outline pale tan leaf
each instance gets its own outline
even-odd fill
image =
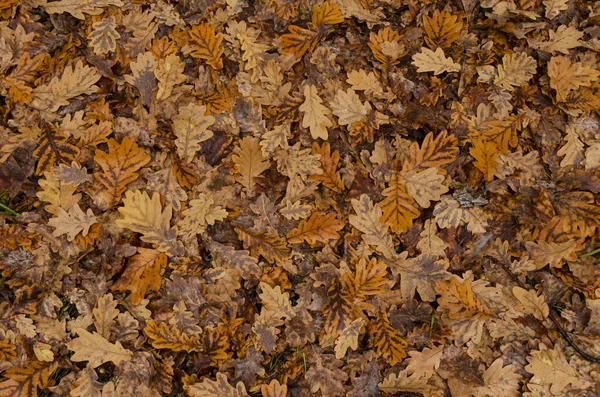
[[[260,297],[263,309],[275,313],[280,317],[290,319],[295,316],[290,301],[289,292],[282,292],[280,286],[273,287],[261,281],[259,285],[262,292],[259,296]]]
[[[103,55],[116,50],[117,39],[121,37],[116,28],[116,22],[114,16],[109,16],[93,24],[93,31],[86,37],[97,55]]]
[[[577,243],[575,239],[573,239],[560,243],[540,241],[536,243],[530,241],[526,242],[526,247],[532,260],[536,266],[536,271],[548,265],[552,268],[554,267],[561,268],[564,264],[565,261],[573,261],[577,259],[575,252],[577,249]]]
[[[178,109],[178,114],[173,117],[173,131],[177,137],[176,144],[178,157],[190,163],[194,157],[196,152],[200,149],[200,143],[209,139],[213,136],[213,132],[207,129],[215,122],[215,117],[206,114],[206,107],[191,103]]]
[[[425,221],[423,230],[420,235],[420,239],[417,245],[417,247],[422,254],[427,254],[436,256],[441,257],[446,257],[445,250],[448,246],[442,239],[437,236],[437,229],[435,221],[429,219]]]
[[[522,376],[516,372],[518,366],[511,364],[503,367],[503,358],[498,358],[487,368],[483,375],[484,386],[481,386],[476,390],[475,397],[501,396],[512,397],[516,397],[521,395],[519,389],[519,381],[521,380]]]
[[[362,194],[359,199],[352,199],[351,203],[357,215],[350,215],[349,220],[350,224],[363,233],[362,238],[366,243],[375,247],[389,260],[395,256],[395,252],[393,242],[388,230],[388,226],[383,225],[380,221],[383,213],[379,206],[373,203],[367,194]]]
[[[435,52],[422,46],[421,52],[414,55],[412,64],[416,66],[418,73],[433,72],[435,76],[445,72],[458,72],[461,70],[461,66],[453,61],[450,57],[446,57],[442,48],[440,47],[436,48]]]
[[[157,85],[156,79],[154,73],[155,68],[156,70],[157,62],[153,53],[148,51],[149,52],[144,52],[137,55],[137,59],[129,64],[132,74],[128,74],[123,76],[126,82],[136,87],[140,93],[143,104],[147,106],[151,104],[154,89]]]
[[[265,384],[261,385],[261,391],[262,397],[287,397],[287,385],[283,384],[282,386],[275,378],[267,385]]]
[[[422,208],[429,208],[431,201],[439,201],[444,193],[448,192],[448,187],[442,184],[445,178],[443,175],[438,175],[438,169],[435,167],[431,167],[419,172],[412,170],[405,173],[403,175],[406,191]]]
[[[422,352],[416,351],[409,351],[408,353],[410,357],[407,361],[408,363],[406,370],[409,374],[418,374],[426,378],[431,377],[439,367],[444,349],[444,345],[431,348],[423,348]]]
[[[537,64],[535,59],[523,52],[521,53],[513,53],[509,55],[504,55],[501,66],[500,64],[497,69],[497,74],[494,80],[494,84],[507,90],[511,91],[520,86],[526,85],[536,72],[536,68]]]
[[[348,349],[356,350],[358,347],[358,338],[361,327],[364,325],[364,319],[359,318],[355,320],[342,330],[335,342],[335,346],[334,350],[337,359],[341,359],[345,356]]]
[[[539,320],[544,320],[549,314],[549,308],[546,303],[543,295],[538,296],[535,290],[528,290],[515,286],[512,290],[513,294],[519,302],[515,309],[523,313],[532,315]]]
[[[159,81],[156,95],[156,99],[159,101],[165,100],[170,97],[175,86],[186,81],[187,77],[184,73],[185,65],[176,54],[170,54],[164,59],[159,60],[156,68],[154,71],[155,78]]]
[[[110,340],[112,327],[115,325],[115,319],[120,312],[116,307],[118,302],[114,300],[112,294],[109,293],[99,298],[98,297],[97,305],[92,312],[94,319],[94,324],[98,333],[105,339]]]
[[[218,371],[215,381],[206,378],[201,382],[196,383],[192,385],[185,385],[184,387],[186,392],[192,397],[248,397],[244,384],[242,382],[238,382],[235,388],[228,383],[227,376]]]
[[[88,361],[88,365],[95,368],[107,362],[111,361],[117,366],[124,362],[132,359],[133,353],[129,350],[124,348],[118,341],[114,345],[97,333],[91,333],[83,329],[78,329],[77,333],[79,337],[74,339],[67,343],[67,347],[76,353],[70,357],[70,360],[75,362]]]
[[[236,166],[236,180],[242,184],[247,190],[252,191],[254,190],[255,180],[260,174],[269,168],[269,162],[263,157],[260,145],[258,139],[251,137],[245,137],[239,142],[239,146],[234,149],[233,161]]]
[[[100,15],[104,10],[102,8],[112,6],[121,7],[125,4],[119,0],[61,0],[61,1],[45,3],[42,6],[48,14],[61,14],[66,12],[81,20],[85,19],[84,13],[90,15]]]
[[[361,121],[366,117],[368,110],[361,102],[359,97],[353,89],[348,88],[346,92],[342,91],[337,92],[333,100],[330,104],[334,115],[338,116],[338,124],[343,125],[350,125]]]
[[[200,193],[197,199],[191,200],[188,202],[189,208],[181,213],[185,217],[178,225],[180,229],[178,234],[191,238],[202,233],[205,229],[207,225],[214,225],[216,221],[223,221],[228,215],[227,211],[220,206],[215,205],[213,193],[208,194]]]
[[[569,0],[544,0],[543,3],[545,7],[545,18],[552,19],[559,15],[561,11],[564,11],[568,9],[568,4]]]
[[[556,30],[549,30],[549,41],[545,42],[537,42],[531,41],[530,46],[536,49],[539,49],[543,51],[549,52],[554,55],[558,52],[567,55],[571,49],[582,45],[584,43],[579,40],[585,35],[574,27],[561,24]]]
[[[47,221],[49,225],[55,227],[53,234],[55,236],[60,236],[67,234],[68,241],[73,241],[77,235],[81,233],[82,236],[87,236],[90,228],[97,220],[91,209],[88,209],[86,213],[82,211],[78,204],[74,204],[68,211],[66,211],[58,206],[56,216]]]
[[[591,386],[591,382],[584,379],[577,372],[572,365],[568,363],[564,354],[557,343],[554,350],[539,350],[533,351],[528,359],[529,363],[524,369],[534,376],[528,381],[533,384],[542,385],[550,385],[550,390],[553,395],[560,395],[569,384],[576,389],[583,390]]]

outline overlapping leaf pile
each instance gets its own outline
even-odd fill
[[[447,3],[428,0],[189,0],[179,2],[106,0],[0,1],[0,209],[0,396],[383,396],[387,395],[460,396],[544,396],[593,395],[600,387],[600,266],[597,262],[600,186],[600,63],[600,2],[577,0],[465,0]]]

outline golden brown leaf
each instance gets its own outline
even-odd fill
[[[222,33],[216,34],[214,25],[200,24],[191,28],[188,32],[193,42],[192,47],[193,49],[192,56],[197,58],[204,59],[206,63],[215,69],[219,69],[223,68],[222,56],[224,51],[222,43],[223,37]]]
[[[150,338],[152,346],[158,349],[168,349],[175,352],[184,351],[190,352],[203,350],[197,338],[188,335],[178,330],[176,326],[163,322],[156,322],[150,318],[147,323],[144,329],[144,333]]]
[[[319,243],[327,244],[331,240],[336,240],[340,237],[337,232],[345,226],[344,222],[336,219],[336,213],[326,213],[328,214],[314,212],[309,219],[303,220],[299,223],[298,227],[289,232],[286,237],[287,237],[290,244],[297,244],[305,241],[312,245]]]
[[[407,342],[403,339],[397,329],[393,327],[389,321],[387,314],[383,311],[379,311],[377,314],[377,319],[373,326],[373,343],[377,353],[381,354],[386,361],[392,366],[402,361],[407,355],[404,349],[408,346]]]
[[[113,291],[131,291],[130,297],[132,304],[136,305],[140,303],[148,290],[158,291],[161,284],[161,279],[160,275],[161,269],[166,268],[167,259],[166,255],[156,250],[139,247],[137,249],[138,253],[130,258],[124,271],[116,282],[111,287]]]
[[[448,47],[459,38],[463,25],[458,16],[452,14],[445,9],[440,12],[438,9],[434,11],[431,17],[424,15],[423,18],[423,27],[427,36],[425,37],[425,41],[429,47],[433,48],[438,47]]]

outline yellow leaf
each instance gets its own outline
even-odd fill
[[[421,52],[414,55],[412,64],[416,66],[418,73],[433,72],[435,76],[445,72],[458,72],[461,70],[461,66],[453,61],[451,57],[447,59],[442,48],[438,47],[435,51],[422,47]]]
[[[138,253],[128,259],[126,268],[111,288],[114,291],[131,291],[130,299],[133,305],[138,305],[144,297],[148,289],[155,291],[159,290],[161,283],[161,277],[160,275],[161,269],[165,268],[167,263],[167,256],[157,250],[139,247],[137,249]]]
[[[191,162],[194,157],[196,152],[200,149],[200,143],[209,139],[213,136],[213,132],[207,129],[210,126],[215,123],[215,117],[206,114],[206,107],[191,103],[187,105],[180,107],[177,115],[173,116],[173,131],[177,137],[176,143],[178,156],[184,161]]]
[[[295,25],[290,25],[289,28],[290,33],[281,36],[280,52],[287,54],[293,54],[300,59],[307,51],[313,51],[320,37],[318,33],[312,30],[302,28]]]
[[[324,142],[320,147],[317,142],[313,142],[312,150],[312,154],[316,154],[320,155],[321,167],[323,171],[322,174],[311,175],[310,179],[322,182],[323,185],[336,192],[343,192],[344,186],[340,173],[337,168],[340,160],[340,155],[338,151],[331,153],[329,142]]]
[[[107,54],[107,53],[116,51],[116,42],[121,36],[116,30],[116,22],[114,16],[109,16],[93,24],[93,29],[87,38],[97,55]]]
[[[197,26],[192,27],[188,32],[193,41],[192,47],[194,51],[191,54],[192,57],[203,59],[205,60],[207,64],[218,70],[219,69],[223,68],[222,56],[224,51],[222,43],[223,37],[222,33],[216,34],[214,25],[202,24]]]
[[[265,384],[261,385],[261,391],[262,397],[287,397],[287,385],[281,385],[275,378],[267,385]]]
[[[448,135],[447,131],[443,131],[435,138],[433,133],[428,133],[421,145],[421,149],[416,141],[410,145],[410,162],[403,167],[403,171],[407,171],[413,169],[426,169],[432,167],[442,167],[455,161],[459,152],[458,141],[453,135]]]
[[[314,212],[309,219],[301,221],[298,225],[298,227],[289,232],[287,236],[289,243],[296,244],[305,241],[312,245],[319,243],[327,244],[331,240],[336,240],[340,237],[337,232],[345,226],[345,222],[336,219],[336,213],[330,213],[326,214]]]
[[[390,287],[391,280],[387,278],[387,267],[383,262],[379,262],[374,258],[368,261],[364,259],[360,259],[356,265],[355,274],[347,273],[344,276],[344,280],[351,295],[357,300],[365,299],[367,297],[382,294]]]
[[[302,128],[310,128],[311,135],[315,139],[320,139],[327,140],[328,134],[327,127],[333,126],[332,121],[327,116],[331,114],[330,110],[322,104],[322,101],[318,94],[316,86],[312,85],[305,85],[304,90],[305,101],[298,109],[305,114],[302,121]]]
[[[589,86],[599,78],[600,72],[590,67],[579,62],[572,63],[568,57],[562,56],[552,57],[548,65],[548,75],[550,78],[550,87],[556,90],[557,96],[557,100],[562,102],[566,100],[569,93],[581,86]]]
[[[77,362],[88,361],[88,365],[95,368],[107,362],[112,361],[115,365],[119,366],[122,362],[126,362],[132,359],[133,354],[130,350],[123,348],[120,342],[113,344],[97,333],[91,333],[81,328],[76,331],[79,337],[72,340],[66,344],[69,350],[76,352],[70,358],[71,361]]]
[[[377,320],[373,326],[373,343],[377,353],[381,354],[388,363],[389,365],[393,366],[402,361],[407,355],[404,349],[408,346],[407,342],[403,339],[397,329],[392,326],[386,314],[382,309],[377,314]]]

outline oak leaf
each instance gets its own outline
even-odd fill
[[[540,240],[536,243],[531,241],[526,242],[526,248],[532,260],[536,266],[536,271],[548,265],[552,268],[561,268],[564,264],[565,261],[574,261],[578,258],[575,252],[577,249],[577,242],[573,239],[572,239],[559,243]]]
[[[176,54],[170,54],[164,59],[158,60],[156,68],[154,70],[154,74],[158,82],[158,89],[156,93],[156,99],[159,101],[163,101],[169,98],[171,95],[175,86],[187,81],[187,77],[184,73],[185,65]]]
[[[172,215],[172,206],[166,205],[163,212],[159,194],[154,193],[150,199],[147,193],[136,190],[135,192],[127,191],[123,200],[124,206],[117,209],[124,218],[116,220],[117,226],[129,229],[137,233],[142,233],[141,240],[149,243],[158,244],[158,250],[162,252],[167,252],[172,255],[180,253],[183,248],[181,242],[177,240],[177,228],[170,228],[170,222]]]
[[[412,225],[414,220],[420,215],[420,211],[414,205],[414,200],[406,191],[404,180],[400,174],[394,173],[390,179],[388,187],[384,189],[381,193],[385,198],[378,204],[383,212],[381,219],[382,223],[389,226],[393,232],[398,234],[407,231]]]
[[[269,385],[265,384],[261,385],[261,393],[262,397],[286,397],[288,388],[285,384],[281,385],[278,380],[274,379],[268,384]]]
[[[410,357],[407,361],[406,371],[410,374],[418,374],[426,378],[430,378],[434,374],[439,367],[441,362],[444,346],[440,346],[431,348],[423,348],[422,352],[416,351],[412,351],[408,352]]]
[[[340,90],[335,96],[333,101],[330,104],[334,115],[338,116],[338,124],[343,125],[350,125],[362,121],[367,115],[369,109],[361,103],[360,99],[354,90],[348,88],[345,92]]]
[[[295,25],[290,25],[288,28],[290,32],[281,36],[281,43],[279,47],[280,52],[287,54],[292,54],[299,58],[300,58],[308,51],[313,51],[320,37],[319,33],[313,30],[305,29]]]
[[[333,126],[332,121],[327,116],[331,113],[329,109],[322,104],[322,100],[318,94],[317,87],[313,85],[306,85],[304,88],[304,95],[305,99],[299,110],[304,113],[302,124],[302,128],[309,128],[313,139],[321,139],[326,140],[328,136],[327,127]]]
[[[501,66],[500,64],[497,69],[497,75],[494,80],[494,84],[507,90],[511,91],[520,86],[526,85],[536,72],[536,67],[537,65],[535,59],[529,56],[525,53],[515,53],[508,55],[504,55]]]
[[[112,294],[108,293],[98,298],[96,307],[91,311],[94,318],[94,325],[98,334],[107,340],[110,340],[113,326],[115,325],[115,318],[119,315],[120,311],[116,307],[118,302],[114,300]]]
[[[295,317],[295,315],[290,302],[290,297],[288,292],[282,292],[280,286],[271,287],[268,283],[260,282],[259,286],[262,292],[259,296],[264,310],[270,311],[271,312],[282,318],[289,319]]]
[[[219,69],[223,68],[222,56],[224,51],[222,43],[223,37],[222,33],[216,34],[214,25],[200,24],[191,28],[188,32],[191,38],[194,42],[192,45],[193,52],[191,54],[192,57],[203,59],[207,62],[206,63],[215,69]]]
[[[435,51],[422,47],[421,52],[414,55],[412,64],[416,66],[418,73],[433,72],[435,76],[445,72],[458,72],[461,70],[461,66],[453,61],[452,58],[448,58],[446,57],[442,48],[438,47]]]
[[[579,31],[574,27],[561,24],[556,30],[549,30],[549,41],[543,42],[531,41],[530,46],[537,49],[555,54],[559,52],[565,55],[569,55],[569,51],[573,48],[580,46],[584,43],[580,40],[584,35],[584,33]]]
[[[158,349],[168,349],[174,352],[185,351],[190,352],[202,350],[202,346],[196,337],[188,335],[180,330],[175,325],[164,322],[157,322],[151,319],[149,319],[143,332],[150,338],[152,346]]]
[[[313,26],[319,27],[321,25],[332,25],[342,23],[344,20],[340,7],[337,3],[329,1],[324,1],[320,6],[315,3],[312,9],[312,22]]]
[[[564,11],[568,9],[568,0],[545,0],[541,3],[543,3],[545,7],[545,18],[552,19],[559,15],[561,11]]]
[[[200,148],[200,143],[209,139],[213,136],[213,132],[207,129],[215,122],[215,117],[206,114],[206,107],[191,103],[178,109],[178,114],[173,117],[173,131],[177,138],[176,142],[178,156],[185,161],[190,162],[194,158],[195,154]]]
[[[111,138],[108,142],[108,153],[96,149],[94,159],[102,169],[103,173],[96,173],[95,177],[105,188],[96,199],[96,202],[101,203],[103,208],[109,208],[120,202],[121,196],[126,189],[126,185],[137,179],[139,170],[150,161],[150,156],[146,154],[144,150],[137,145],[133,139],[125,137],[120,144],[115,140]]]
[[[156,58],[150,51],[139,53],[135,61],[130,62],[129,66],[130,66],[132,74],[131,75],[127,74],[123,76],[126,82],[136,87],[140,93],[143,104],[147,106],[151,104],[153,96],[153,91],[157,86],[156,79],[154,74],[157,64]]]
[[[38,161],[36,168],[36,174],[40,175],[45,172],[50,170],[57,163],[64,163],[68,164],[76,160],[80,153],[79,148],[69,143],[67,137],[59,131],[50,123],[46,123],[45,128],[43,128],[37,140],[38,146],[32,154]]]
[[[397,375],[392,373],[380,383],[378,385],[379,389],[388,394],[405,392],[410,393],[416,393],[424,395],[428,395],[432,394],[432,387],[428,385],[428,378],[417,373],[410,375],[406,370],[401,372]]]
[[[341,359],[345,357],[348,349],[356,350],[358,347],[358,338],[361,328],[364,324],[364,319],[358,318],[351,323],[345,328],[341,331],[338,337],[335,342],[335,346],[334,350],[337,359]]]
[[[320,147],[317,142],[313,142],[312,150],[312,154],[320,155],[321,167],[323,171],[321,174],[311,175],[310,179],[322,182],[323,185],[338,193],[343,191],[344,186],[338,167],[340,160],[340,155],[338,150],[331,153],[329,142],[324,142]]]
[[[87,37],[87,38],[97,55],[103,55],[116,50],[117,39],[121,37],[116,28],[116,22],[114,16],[109,16],[97,22],[92,25],[93,29],[91,33]]]
[[[590,382],[582,378],[567,360],[564,354],[557,344],[553,350],[539,350],[533,351],[527,359],[529,363],[525,368],[526,371],[534,375],[530,382],[534,384],[545,385],[550,385],[550,392],[554,395],[560,395],[569,384],[573,388],[583,390],[591,386]]]
[[[278,235],[265,232],[257,232],[240,228],[235,228],[239,240],[242,241],[245,249],[249,249],[252,255],[257,257],[261,255],[271,264],[276,262],[280,264],[286,261],[289,254],[289,250],[284,239],[280,238]]]
[[[438,175],[437,168],[431,167],[420,172],[413,170],[407,172],[403,174],[406,192],[423,208],[429,208],[430,204],[430,201],[439,201],[444,193],[448,192],[449,188],[442,184],[445,178],[443,175]]]
[[[391,280],[387,278],[387,267],[384,263],[380,262],[373,258],[368,261],[364,259],[360,259],[356,266],[354,274],[346,273],[344,279],[351,295],[357,299],[364,299],[369,296],[383,294],[387,288],[391,287]]]
[[[542,321],[549,315],[549,308],[543,296],[538,296],[535,290],[527,290],[515,286],[512,290],[513,294],[519,302],[515,307],[515,309],[523,313],[532,315],[539,320]]]
[[[420,148],[417,142],[412,143],[410,147],[410,162],[403,167],[403,171],[407,171],[413,169],[426,169],[432,167],[442,167],[455,161],[459,152],[458,143],[458,139],[444,130],[436,138],[433,133],[429,133],[423,141]]]
[[[484,139],[477,139],[473,141],[473,146],[468,150],[475,160],[473,164],[481,171],[488,182],[492,181],[494,177],[494,171],[497,165],[496,161],[499,155],[498,146],[493,142],[488,141]]]
[[[178,224],[180,235],[186,236],[187,238],[191,238],[198,234],[202,233],[208,225],[214,225],[216,221],[222,221],[228,216],[228,212],[220,206],[214,204],[214,196],[211,194],[200,193],[197,199],[190,200],[188,204],[190,207],[181,213],[185,218]]]
[[[590,67],[579,62],[572,63],[568,57],[562,56],[557,56],[551,58],[548,64],[548,75],[550,78],[550,87],[556,90],[557,99],[562,102],[566,101],[569,93],[574,90],[582,86],[589,86],[599,78],[600,72]]]
[[[119,0],[62,0],[60,1],[45,3],[41,6],[50,14],[61,14],[66,12],[81,20],[85,19],[84,13],[90,15],[100,15],[104,10],[102,8],[112,6],[121,7],[125,4]]]
[[[437,236],[437,231],[436,222],[429,219],[424,222],[423,230],[420,234],[420,239],[417,245],[417,249],[419,249],[422,254],[427,254],[436,256],[441,257],[446,257],[445,250],[448,246],[442,239]]]
[[[298,227],[292,230],[287,234],[288,242],[292,244],[296,244],[305,241],[312,245],[319,243],[327,244],[331,240],[336,240],[340,237],[337,232],[345,227],[345,223],[337,219],[335,213],[322,213],[314,212],[309,219],[302,220],[298,225]]]
[[[390,324],[387,314],[383,311],[379,311],[377,314],[377,319],[373,326],[373,343],[377,353],[381,354],[391,367],[403,360],[407,355],[404,349],[408,346],[407,342],[402,338],[398,330]]]
[[[375,59],[384,65],[394,66],[400,61],[397,59],[406,53],[405,47],[403,43],[400,43],[402,36],[396,31],[387,26],[385,26],[376,33],[372,32],[370,34],[370,39],[368,45],[372,51]]]
[[[374,204],[367,195],[363,194],[359,199],[352,199],[351,203],[357,215],[350,215],[348,219],[351,225],[363,233],[362,239],[368,244],[376,247],[388,260],[395,256],[395,252],[393,243],[387,225],[383,225],[380,221],[383,214],[378,205]]]
[[[454,15],[445,9],[441,11],[437,10],[434,11],[431,17],[424,15],[423,18],[423,27],[427,36],[425,37],[425,41],[430,48],[441,47],[448,47],[459,38],[461,32],[464,25],[457,15]]]
[[[254,190],[255,180],[259,175],[270,167],[269,162],[263,157],[260,145],[258,139],[251,137],[245,137],[239,142],[239,146],[234,149],[233,161],[236,166],[236,180],[242,184],[247,190],[252,191]]]
[[[33,91],[33,99],[30,106],[40,110],[48,110],[55,113],[61,106],[65,106],[69,104],[69,100],[81,95],[89,95],[98,91],[99,87],[94,85],[101,77],[100,73],[95,68],[84,65],[82,61],[78,61],[74,66],[66,66],[61,76],[56,76],[48,83],[36,87]],[[81,7],[78,1],[78,7]]]
[[[48,363],[36,361],[31,361],[28,366],[23,368],[17,367],[9,368],[3,373],[3,377],[9,378],[6,381],[0,382],[0,396],[15,397],[38,397],[38,388],[43,389],[49,385],[50,377],[58,366],[58,363]]]
[[[403,299],[413,299],[417,291],[423,301],[431,302],[435,300],[436,296],[435,290],[437,282],[448,279],[451,275],[447,270],[449,264],[447,260],[439,260],[435,255],[422,254],[417,257],[406,260],[402,259],[395,262],[392,266],[392,271],[395,275],[400,273],[400,289]],[[403,256],[406,257],[406,252]]]
[[[157,250],[138,247],[137,249],[138,253],[128,259],[127,266],[124,271],[111,288],[115,291],[131,291],[130,299],[133,305],[138,305],[144,297],[148,289],[156,291],[160,288],[161,282],[160,271],[166,267],[167,260],[167,256]]]
[[[196,383],[192,385],[185,385],[184,388],[187,393],[192,397],[248,397],[243,381],[238,382],[235,388],[228,383],[227,376],[219,372],[217,372],[215,381],[206,378],[201,382]]]
[[[132,359],[133,354],[130,350],[123,348],[120,342],[113,344],[96,332],[91,333],[81,328],[76,330],[79,337],[74,339],[67,343],[67,347],[71,350],[75,352],[70,359],[75,362],[88,361],[88,365],[95,368],[107,362],[112,361],[115,365],[119,366],[122,362],[126,362]]]
[[[67,212],[62,208],[57,208],[57,212],[55,217],[51,218],[47,223],[55,228],[53,235],[60,236],[67,234],[68,241],[73,241],[78,234],[80,234],[85,237],[89,232],[91,226],[96,223],[96,218],[91,209],[88,209],[86,213],[82,211],[78,204],[74,204]]]
[[[512,397],[516,397],[520,395],[519,390],[519,382],[523,376],[516,372],[518,366],[510,364],[503,367],[504,362],[502,358],[498,358],[487,368],[483,375],[484,386],[477,388],[475,395],[477,397],[485,397],[493,395]]]

